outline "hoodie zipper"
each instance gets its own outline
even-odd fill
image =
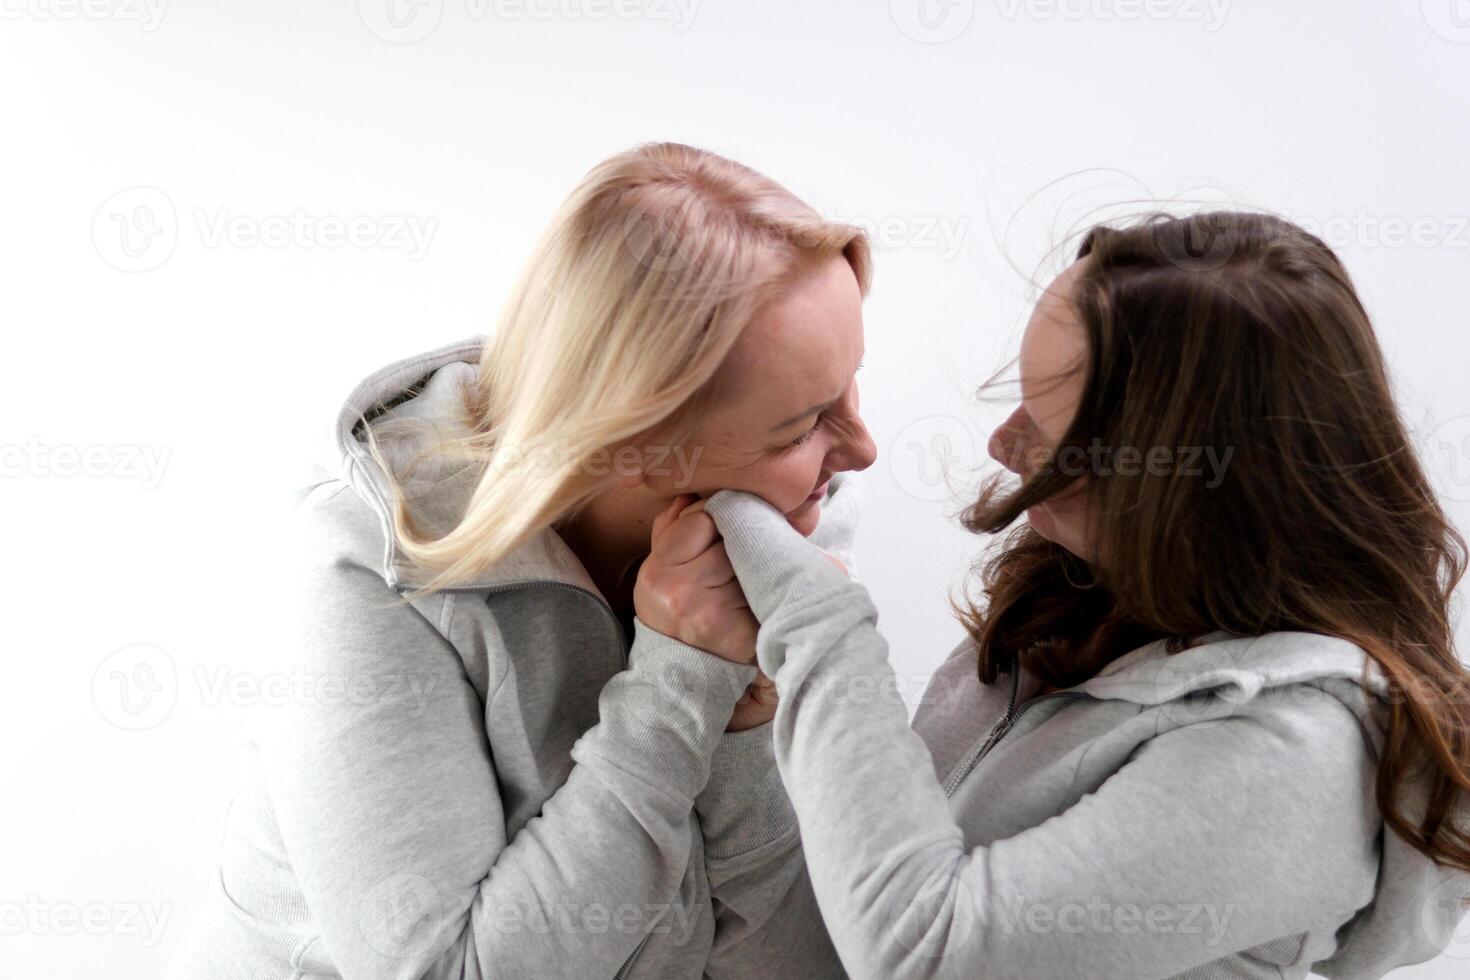
[[[950,774],[943,787],[946,797],[951,797],[961,783],[979,763],[1009,731],[1025,710],[1035,703],[1049,699],[1069,697],[1085,697],[1080,691],[1061,691],[1033,698],[1018,707],[1016,703],[1019,689],[1019,665],[1014,657],[1011,664],[1011,688],[1007,709],[1001,720],[994,726],[985,740],[968,754],[961,764]]]
[[[623,964],[615,975],[613,980],[625,980],[631,968],[649,941],[651,934],[646,934],[629,957]]]

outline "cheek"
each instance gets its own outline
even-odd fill
[[[824,451],[814,444],[777,457],[753,462],[736,463],[712,458],[698,468],[696,479],[690,489],[702,495],[708,495],[720,489],[742,490],[761,497],[793,519],[807,511],[819,513],[819,505],[808,506],[806,502],[823,470]]]
[[[804,447],[782,457],[751,468],[738,476],[741,488],[761,496],[783,512],[789,514],[805,506],[807,497],[812,493],[821,471],[823,456],[820,449]]]
[[[1074,488],[1054,496],[1047,501],[1048,507],[1059,522],[1069,525],[1082,523],[1087,511],[1087,491],[1081,488]]]
[[[735,450],[722,443],[692,443],[683,447],[668,460],[671,473],[645,477],[647,487],[659,496],[672,496],[678,493],[693,493],[705,498],[722,489],[740,490],[759,496],[786,515],[795,528],[809,535],[820,515],[820,504],[807,504],[806,499],[813,491],[823,472],[829,448],[825,439],[818,435],[805,445],[777,455]]]

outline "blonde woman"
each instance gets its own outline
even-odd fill
[[[840,554],[853,522],[842,474],[869,466],[875,449],[859,417],[854,377],[863,351],[861,302],[869,277],[868,247],[857,228],[827,221],[779,185],[739,164],[683,145],[649,145],[602,162],[570,196],[531,259],[492,338],[435,350],[375,372],[350,396],[337,422],[336,449],[302,507],[300,668],[342,694],[294,705],[244,743],[245,787],[230,811],[224,851],[207,904],[173,964],[178,978],[701,977],[716,939],[715,909],[741,905],[738,878],[719,875],[719,862],[757,844],[737,815],[741,801],[703,793],[710,773],[769,764],[769,704],[748,657],[754,638],[730,564],[691,533],[690,497],[734,487],[773,501],[793,528]],[[683,592],[666,581],[672,569],[697,579],[703,611],[687,634],[700,647],[746,663],[705,656],[648,629],[632,615],[635,587],[682,612]]]

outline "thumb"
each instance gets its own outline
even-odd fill
[[[668,506],[655,517],[652,527],[652,539],[655,543],[667,529],[696,498],[691,494],[682,494],[671,499]]]

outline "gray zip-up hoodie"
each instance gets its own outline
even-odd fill
[[[473,583],[404,603],[401,593],[414,583],[390,532],[390,483],[367,449],[361,419],[366,415],[420,522],[447,531],[462,510],[477,474],[462,464],[420,455],[440,437],[463,433],[463,392],[475,377],[482,343],[476,339],[392,364],[360,383],[339,414],[329,454],[300,510],[299,625],[288,641],[313,694],[277,712],[257,710],[240,741],[242,782],[228,818],[224,850],[206,902],[172,962],[178,980],[497,978],[693,978],[702,976],[715,934],[701,817],[715,851],[741,850],[742,823],[722,816],[732,800],[701,794],[712,766],[745,772],[763,751],[760,739],[722,732],[754,668],[718,660],[636,623],[631,643],[574,553],[548,528]],[[841,550],[840,508],[819,528]],[[740,881],[721,885],[737,904]]]
[[[718,791],[751,800],[744,821],[766,827],[762,843],[720,874],[745,881],[713,977],[828,976],[907,978],[1298,978],[1313,970],[1329,977],[1366,978],[1432,958],[1447,946],[1470,901],[1470,875],[1437,866],[1385,828],[1374,799],[1373,747],[1381,743],[1367,706],[1386,689],[1381,674],[1353,644],[1313,634],[1281,633],[1252,638],[1217,633],[1172,656],[1158,642],[1134,650],[1075,688],[1025,701],[1040,684],[1020,670],[984,686],[969,642],[956,649],[933,680],[910,729],[870,599],[755,496],[722,491],[707,504],[754,612],[761,621],[758,659],[781,693],[767,763],[720,774]],[[1457,937],[1456,955],[1470,956],[1466,937]]]

